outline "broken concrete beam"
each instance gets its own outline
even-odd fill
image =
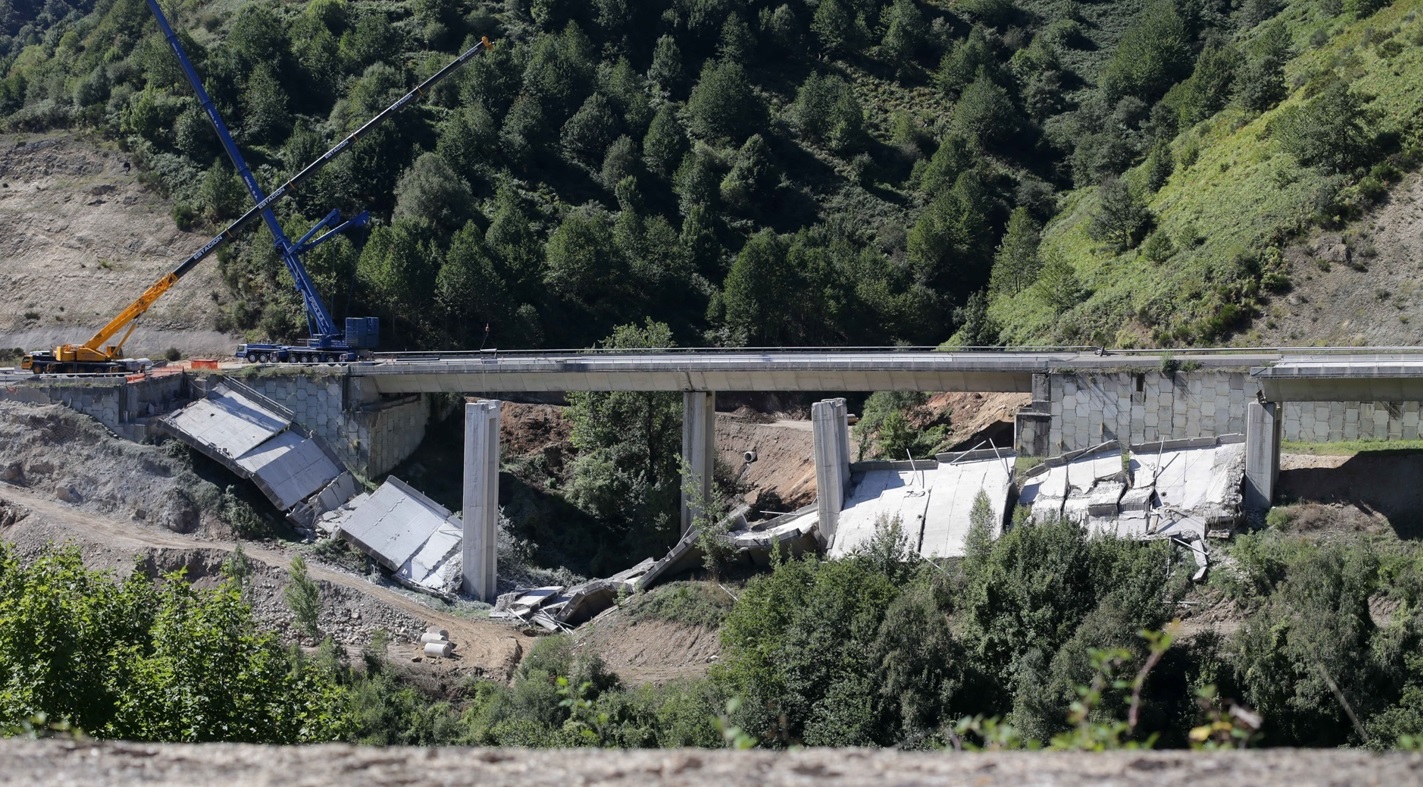
[[[617,588],[621,583],[616,584],[605,579],[591,581],[570,590],[567,601],[554,619],[559,623],[575,625],[589,619],[615,603],[617,596]]]
[[[1115,517],[1118,512],[1118,505],[1126,488],[1124,483],[1112,481],[1098,483],[1094,486],[1088,496],[1087,505],[1087,511],[1090,516],[1097,517]]]

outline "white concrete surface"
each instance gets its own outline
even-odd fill
[[[499,446],[501,402],[497,401],[466,403],[465,412],[463,509],[462,514],[463,536],[462,549],[463,591],[484,602],[492,603],[496,600]]]
[[[1282,431],[1279,405],[1273,402],[1250,402],[1247,409],[1244,503],[1248,510],[1260,512],[1268,510],[1273,502],[1275,486],[1278,478]]]
[[[882,518],[899,516],[913,551],[927,559],[963,556],[973,505],[980,491],[987,493],[992,511],[996,537],[1001,529],[1011,479],[1013,456],[1005,453],[1002,458],[978,459],[917,469],[875,469],[855,473],[858,479],[840,515],[838,531],[829,552],[831,557],[842,557],[865,545],[874,535],[876,524]]]
[[[290,421],[233,392],[224,385],[218,385],[208,398],[197,401],[166,417],[168,423],[219,455],[235,458],[241,456],[289,427]]]
[[[321,448],[316,442],[294,432],[286,431],[266,441],[236,459],[237,465],[250,472],[280,509],[286,511],[295,507],[309,496],[319,492],[344,472]]]
[[[845,494],[850,478],[848,409],[845,398],[834,398],[812,404],[813,457],[817,484],[817,513],[820,535],[827,546],[833,545],[837,535],[839,514],[845,506]]]
[[[713,480],[716,453],[715,442],[715,391],[688,391],[683,394],[682,458],[686,470],[693,478],[683,478],[680,505],[681,533],[686,534],[692,527],[697,517],[703,513],[695,506],[698,498],[704,503],[712,499]]]
[[[333,519],[336,534],[355,545],[400,578],[433,590],[448,592],[458,589],[461,580],[459,547],[461,542],[460,523],[449,511],[398,479],[391,477],[374,492],[352,501],[352,505]]]
[[[1131,483],[1128,487],[1119,448],[1110,448],[1086,454],[1065,463],[1034,472],[1023,480],[1018,504],[1029,507],[1035,519],[1042,521],[1060,515],[1095,532],[1129,538],[1176,537],[1184,540],[1203,539],[1209,529],[1235,523],[1241,511],[1241,484],[1244,473],[1244,445],[1237,436],[1229,436],[1197,446],[1198,441],[1181,441],[1141,447],[1128,455]]]

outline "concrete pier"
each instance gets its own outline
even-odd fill
[[[845,490],[849,480],[849,440],[846,399],[836,398],[815,403],[812,407],[813,450],[816,471],[818,520],[821,537],[827,546],[833,543],[839,514],[844,505]]]
[[[465,413],[463,517],[462,551],[463,555],[463,593],[491,604],[496,598],[499,444],[501,401],[485,401],[466,404]]]
[[[691,528],[696,517],[702,513],[696,506],[697,501],[710,501],[712,492],[715,455],[715,391],[686,391],[684,397],[682,456],[684,463],[684,472],[691,474],[692,478],[684,478],[681,500],[681,533],[685,534]]]
[[[1272,507],[1274,491],[1279,474],[1281,435],[1281,422],[1278,403],[1253,401],[1248,403],[1246,415],[1246,462],[1243,497],[1245,511],[1262,512]]]

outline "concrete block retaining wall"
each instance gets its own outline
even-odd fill
[[[242,382],[291,410],[297,423],[313,431],[328,443],[350,470],[366,478],[374,478],[388,472],[413,453],[423,439],[430,414],[430,398],[424,394],[384,400],[366,380],[339,375],[303,376],[242,377]]]
[[[111,431],[131,440],[140,441],[149,435],[144,419],[165,413],[185,395],[184,376],[180,373],[152,375],[140,378],[107,377],[91,379],[32,380],[0,387],[0,400],[37,404],[61,404],[96,419]]]
[[[1244,433],[1247,404],[1256,399],[1260,386],[1245,372],[1198,371],[1169,373],[1149,371],[1086,374],[1058,373],[1037,376],[1034,383],[1035,401],[1017,416],[1015,447],[1020,456],[1045,456],[1083,449],[1110,440],[1121,440],[1136,444]],[[1367,439],[1418,439],[1423,432],[1423,410],[1419,403],[1285,402],[1282,406],[1282,438],[1289,441],[1328,442]]]

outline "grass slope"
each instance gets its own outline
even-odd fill
[[[1297,55],[1285,69],[1291,95],[1276,108],[1256,117],[1234,106],[1179,134],[1171,147],[1178,166],[1167,184],[1148,201],[1158,231],[1170,239],[1176,253],[1159,263],[1148,259],[1139,248],[1119,254],[1088,237],[1088,228],[1098,205],[1095,186],[1066,195],[1059,215],[1045,230],[1041,252],[1045,260],[1057,256],[1067,260],[1092,294],[1069,312],[1058,315],[1040,290],[994,301],[989,312],[1004,326],[1004,340],[1016,344],[1068,340],[1127,346],[1209,342],[1233,335],[1237,343],[1251,338],[1241,330],[1258,298],[1259,270],[1283,272],[1282,244],[1310,230],[1317,220],[1321,194],[1331,193],[1331,177],[1318,169],[1303,167],[1269,136],[1270,122],[1282,112],[1308,99],[1306,85],[1332,71],[1356,90],[1373,96],[1380,131],[1396,133],[1405,144],[1417,139],[1423,102],[1423,21],[1418,18],[1419,0],[1401,0],[1366,19],[1323,18],[1314,4],[1294,3],[1280,16],[1290,27]],[[1143,188],[1145,164],[1125,176],[1138,188]],[[1403,43],[1402,48],[1381,46],[1392,39]]]

